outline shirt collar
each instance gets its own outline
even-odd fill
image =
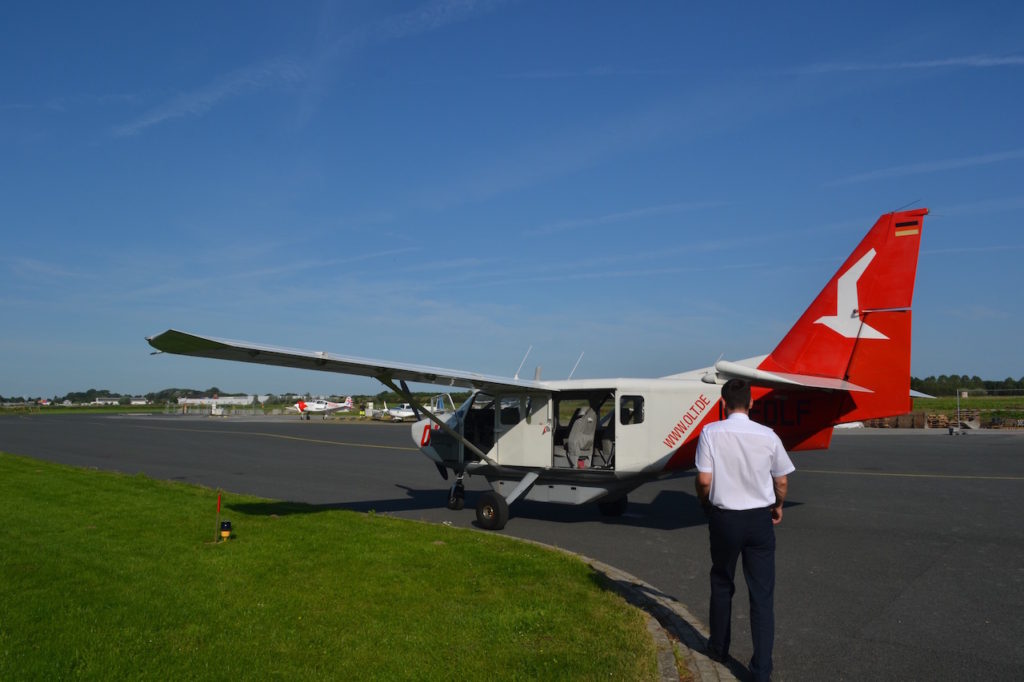
[[[734,412],[729,414],[728,419],[738,419],[749,420],[749,415],[745,413],[741,412]]]

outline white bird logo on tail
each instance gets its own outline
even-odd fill
[[[835,315],[823,316],[814,322],[825,325],[845,338],[887,339],[888,337],[862,321],[860,316],[857,285],[860,278],[875,256],[877,252],[872,248],[846,272],[837,279],[837,310]]]

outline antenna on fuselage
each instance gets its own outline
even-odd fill
[[[585,353],[585,351],[580,353],[580,355],[574,366],[567,379],[571,379],[582,359]]]
[[[532,345],[530,345],[520,364],[515,373],[513,378],[517,380],[519,379],[519,373],[525,363],[528,356],[532,350]]]

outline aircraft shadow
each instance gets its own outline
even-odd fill
[[[706,524],[706,518],[694,495],[679,491],[659,491],[651,502],[630,501],[626,512],[621,517],[602,516],[596,504],[573,506],[523,500],[518,501],[511,506],[511,519],[524,518],[570,524],[597,522],[610,525],[651,528],[662,530],[673,530]],[[467,495],[467,507],[476,502]]]
[[[225,505],[230,509],[247,514],[259,516],[283,516],[295,514],[309,514],[335,510],[348,510],[366,513],[371,512],[382,513],[412,511],[444,507],[447,499],[447,490],[436,488],[420,490],[397,484],[396,487],[406,491],[406,496],[389,499],[319,504],[315,504],[287,501],[274,501],[250,503],[232,503]]]
[[[694,495],[681,491],[660,491],[650,503],[644,503],[631,501],[625,514],[618,517],[603,516],[595,504],[572,506],[522,500],[512,505],[510,519],[525,518],[563,523],[599,522],[603,524],[664,530],[674,530],[706,525],[707,516]],[[467,495],[466,507],[476,503]],[[785,502],[784,509],[801,504]]]
[[[625,514],[619,517],[601,516],[596,504],[572,506],[520,500],[512,505],[511,517],[567,524],[598,522],[602,524],[649,528],[661,530],[673,530],[704,525],[707,519],[694,495],[681,491],[660,491],[651,502],[631,502]],[[446,501],[446,490],[436,488],[418,489],[396,484],[405,493],[400,497],[362,501],[315,504],[287,501],[247,502],[227,503],[226,508],[242,513],[259,516],[285,516],[295,514],[310,514],[339,509],[360,512],[392,513],[444,508]],[[468,511],[474,508],[480,491],[467,491],[465,504]],[[786,502],[787,508],[800,503]]]

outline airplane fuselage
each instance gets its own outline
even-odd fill
[[[699,431],[706,424],[723,418],[719,385],[684,379],[616,379],[551,382],[557,393],[510,392],[493,395],[477,392],[446,420],[447,425],[479,448],[491,462],[475,457],[464,444],[442,432],[438,425],[425,418],[412,425],[412,440],[429,459],[455,470],[518,467],[548,469],[577,475],[597,471],[623,478],[641,475],[648,477],[692,468]],[[777,389],[756,389],[752,418],[775,429],[790,450],[827,447],[830,429],[823,429],[820,412],[836,413],[836,404],[824,392],[817,396],[806,391],[792,393]],[[574,410],[582,405],[594,410],[595,422],[592,431],[584,431],[581,446],[573,450],[568,443]]]

